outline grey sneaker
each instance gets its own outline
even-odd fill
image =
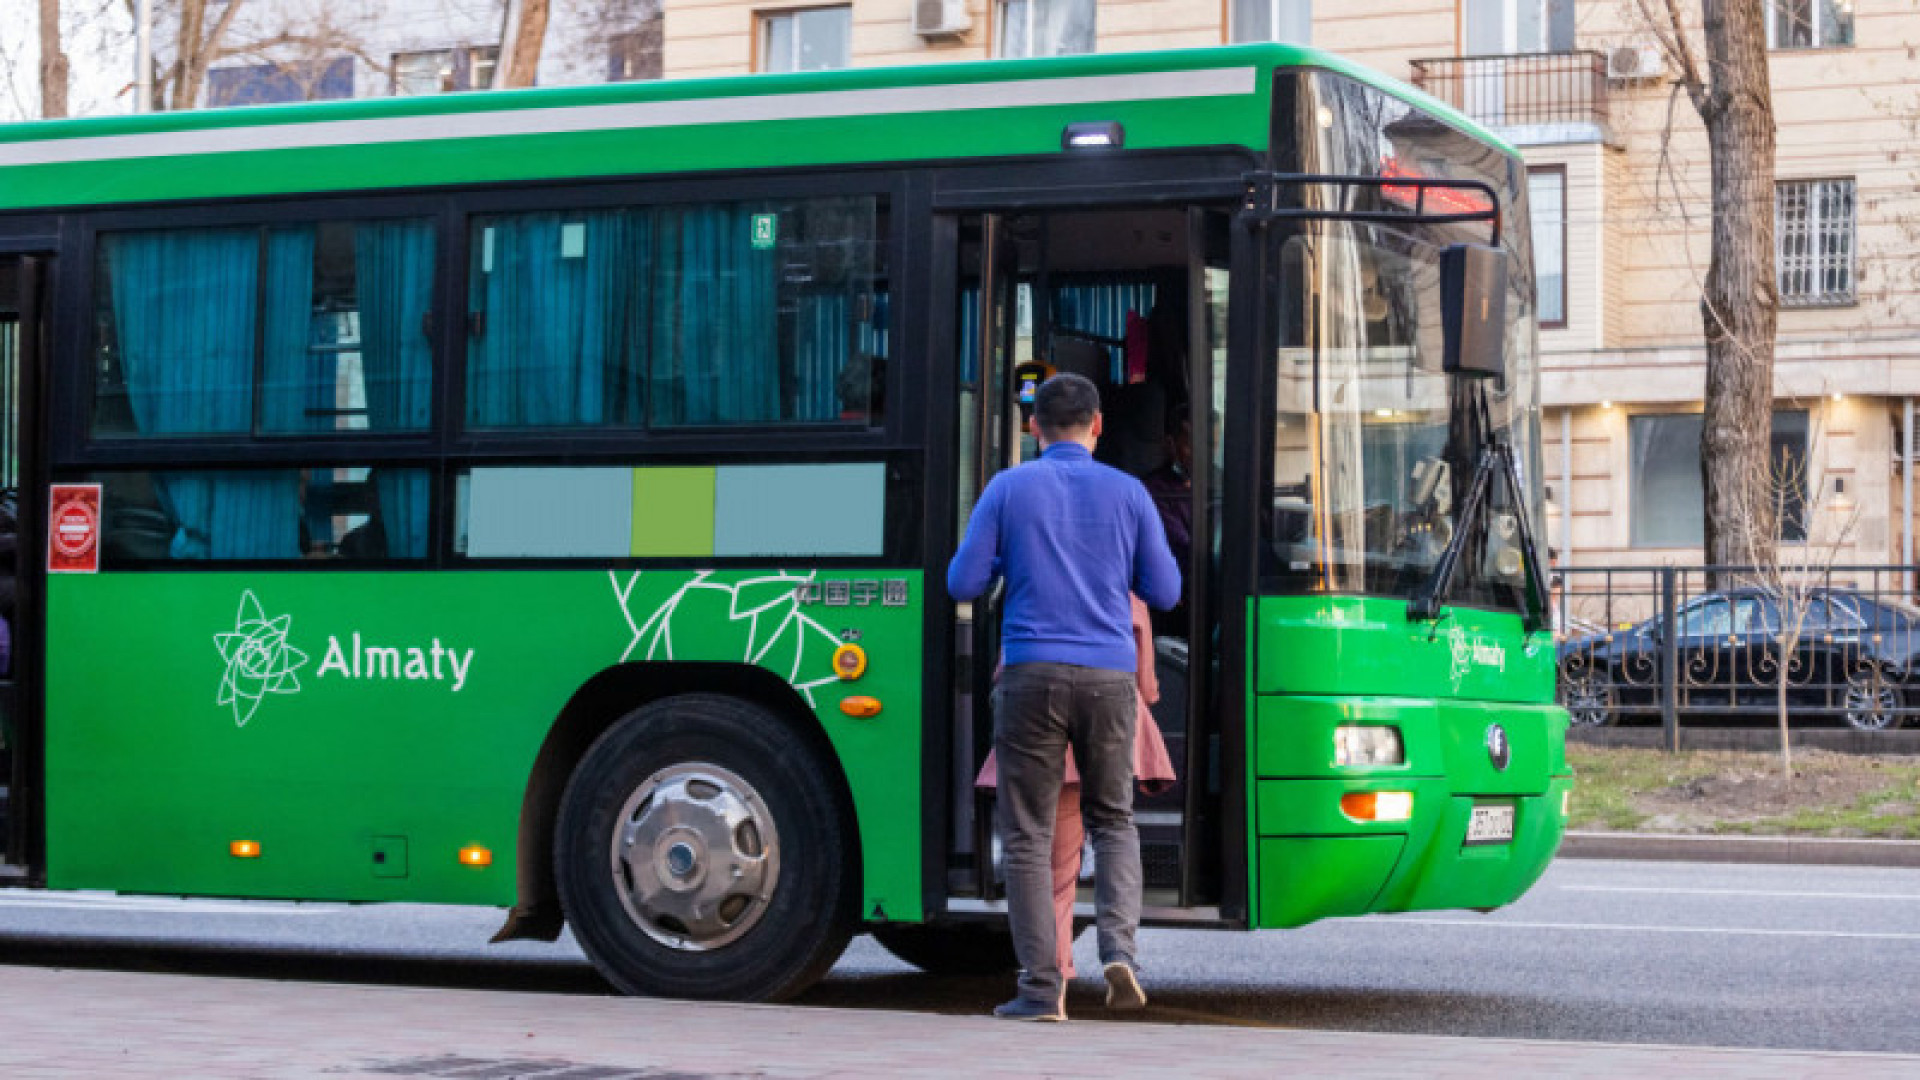
[[[995,1008],[992,1014],[996,1018],[1036,1022],[1062,1022],[1066,1020],[1064,1005],[1065,992],[1063,987],[1058,999],[1051,1004],[1019,996]]]
[[[1134,968],[1123,960],[1104,964],[1104,975],[1108,985],[1106,1004],[1108,1008],[1119,1010],[1136,1010],[1146,1008],[1147,997],[1139,982]]]

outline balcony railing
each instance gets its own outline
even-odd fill
[[[1563,134],[1591,128],[1603,139],[1608,135],[1608,93],[1606,57],[1599,52],[1584,50],[1575,52],[1434,58],[1412,61],[1413,84],[1491,128],[1562,129]]]

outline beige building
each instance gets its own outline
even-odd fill
[[[793,6],[726,0],[672,0],[665,8],[661,69],[668,77],[1207,45],[1240,40],[1304,40],[1423,86],[1473,115],[1520,147],[1531,169],[1541,280],[1543,387],[1550,540],[1563,566],[1656,565],[1700,559],[1697,440],[1704,371],[1697,284],[1705,274],[1710,207],[1704,134],[1684,98],[1673,100],[1671,70],[1630,0],[853,0],[853,4]],[[1761,0],[1768,7],[1779,146],[1777,168],[1779,318],[1775,444],[1805,451],[1805,529],[1818,541],[1840,538],[1839,562],[1911,562],[1910,487],[1901,464],[1912,399],[1920,394],[1920,161],[1920,64],[1905,43],[1920,34],[1920,12],[1900,0]]]

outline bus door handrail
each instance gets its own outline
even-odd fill
[[[1255,223],[1288,220],[1323,220],[1389,224],[1437,225],[1484,221],[1490,225],[1490,245],[1499,247],[1502,240],[1502,218],[1498,193],[1485,181],[1407,176],[1373,176],[1253,172],[1245,174],[1246,196],[1240,219]],[[1281,186],[1325,185],[1344,189],[1361,188],[1411,188],[1414,192],[1414,206],[1410,212],[1317,209],[1276,206],[1277,192]],[[1486,197],[1488,209],[1453,212],[1427,212],[1427,193],[1431,190],[1471,192]]]

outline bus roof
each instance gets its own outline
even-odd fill
[[[1320,50],[1275,43],[1204,49],[909,66],[306,103],[35,122],[0,126],[0,210],[171,200],[753,168],[1046,154],[1058,152],[1065,123],[1117,120],[1129,149],[1219,146],[1267,147],[1272,71],[1296,67],[1329,69],[1381,89],[1512,155],[1511,147],[1445,104],[1368,69]]]

